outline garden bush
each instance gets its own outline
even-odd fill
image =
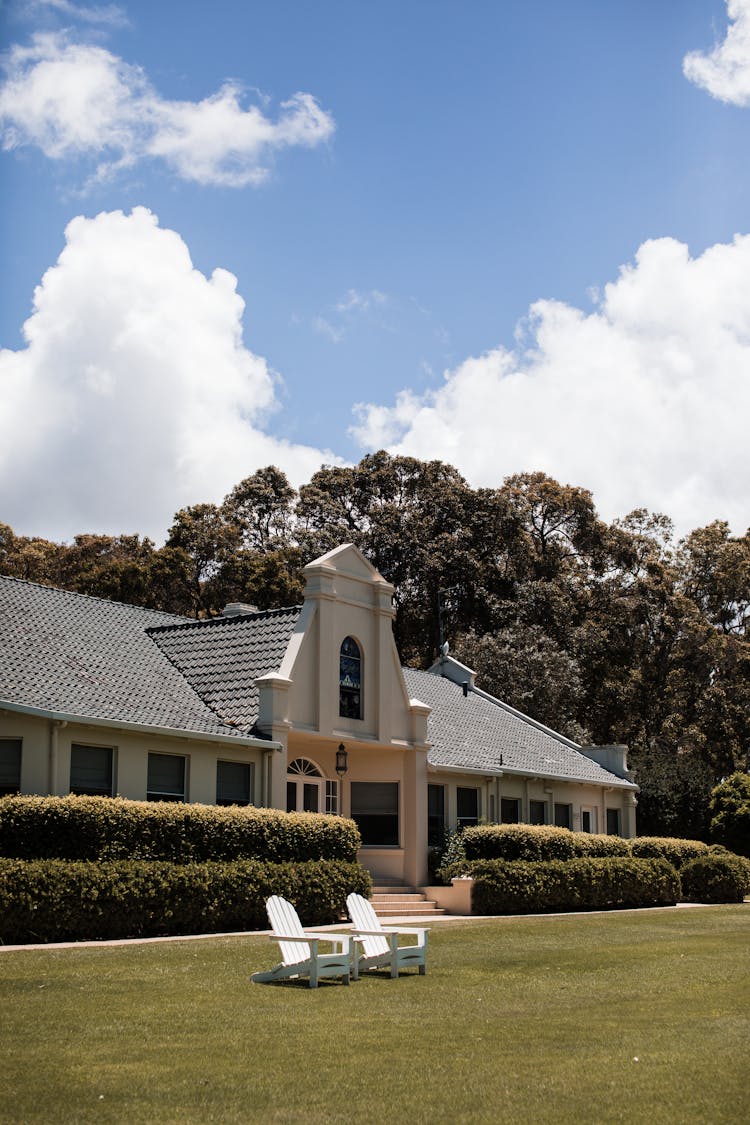
[[[710,831],[712,839],[743,856],[750,857],[750,774],[736,772],[716,786],[712,792],[710,802]]]
[[[731,903],[742,902],[746,894],[750,893],[750,865],[747,860],[727,852],[722,854],[715,851],[693,859],[684,864],[680,872],[684,900],[705,903]]]
[[[596,857],[540,862],[493,860],[474,861],[463,870],[474,878],[472,897],[473,913],[480,914],[531,913],[672,905],[680,899],[680,880],[673,866],[663,859],[636,859],[616,856],[610,858]]]
[[[274,893],[293,901],[304,924],[322,924],[334,922],[345,913],[346,895],[354,891],[368,896],[371,883],[369,874],[359,865],[343,861],[311,861],[296,863],[269,863],[256,860],[176,864],[162,861],[122,860],[100,862],[0,859],[0,941],[6,944],[105,939],[235,931],[266,928],[265,900]]]
[[[701,841],[667,837],[635,837],[630,843],[631,853],[636,858],[663,858],[667,860],[678,870],[688,861],[708,853],[708,845]]]
[[[467,828],[464,833],[465,856],[468,860],[495,859],[537,861],[571,859],[575,854],[573,835],[568,829],[551,826],[540,826],[521,824],[503,824]]]
[[[213,862],[255,858],[275,862],[329,859],[354,862],[361,841],[355,822],[341,817],[307,813],[287,813],[275,810],[174,803],[148,803],[110,797],[70,796],[62,797],[9,796],[0,799],[0,856],[24,859],[109,860],[141,858],[179,863]]]

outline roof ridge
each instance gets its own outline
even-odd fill
[[[147,628],[146,632],[150,635],[155,633],[199,627],[211,627],[247,621],[255,622],[277,615],[303,609],[301,605],[278,607],[273,609],[259,610],[252,613],[243,613],[230,616],[219,616],[211,618],[197,619],[183,619],[174,624],[158,625]]]
[[[36,582],[9,575],[0,575],[0,579],[28,587],[33,587],[86,600],[90,602],[98,602],[108,605],[113,605],[148,613],[156,613],[169,617],[174,617],[177,624],[190,624],[190,619],[178,614],[168,611],[121,601],[96,595],[87,594],[48,583]],[[170,628],[175,626],[168,625],[157,628]]]

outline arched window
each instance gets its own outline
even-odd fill
[[[359,645],[353,638],[349,636],[343,640],[340,651],[340,675],[339,679],[340,693],[340,700],[339,713],[341,717],[362,719],[361,669],[362,661]]]
[[[296,758],[289,765],[287,771],[287,812],[303,811],[308,812],[324,812],[336,815],[339,811],[339,796],[338,781],[325,779],[317,765],[307,758]]]

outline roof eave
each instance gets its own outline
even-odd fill
[[[102,718],[46,709],[0,699],[0,709],[55,721],[73,724],[89,725],[135,732],[199,741],[217,742],[226,745],[250,747],[281,752],[282,748],[281,743],[251,736],[216,733],[132,722],[124,720]]]
[[[514,767],[489,767],[485,768],[467,767],[452,765],[443,765],[430,762],[428,766],[428,772],[443,772],[458,773],[488,778],[498,778],[508,775],[539,778],[544,781],[572,783],[576,784],[597,786],[604,789],[622,788],[639,792],[639,785],[613,775],[604,780],[599,780],[570,775],[545,773],[539,770],[530,770]]]

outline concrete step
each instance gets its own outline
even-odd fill
[[[416,891],[413,887],[380,885],[373,888],[372,897],[372,904],[376,914],[382,918],[431,916],[445,914],[444,910],[438,907],[434,901],[428,900],[424,894]]]

